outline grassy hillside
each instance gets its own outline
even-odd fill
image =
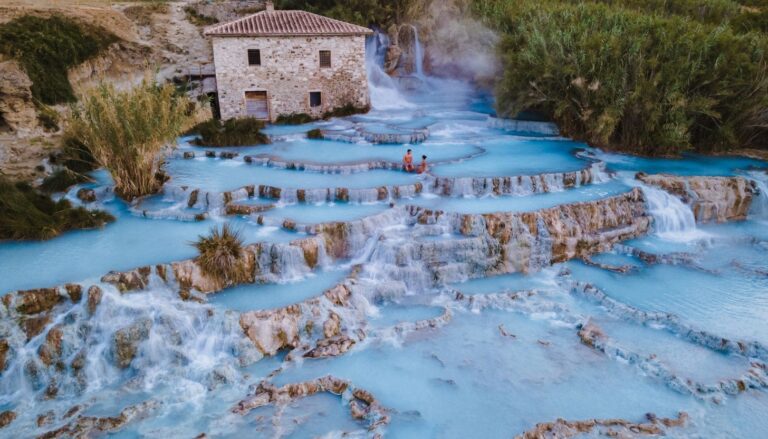
[[[510,115],[532,109],[546,113],[559,124],[565,134],[602,147],[649,155],[676,154],[686,151],[712,152],[741,147],[768,148],[768,40],[762,32],[735,27],[744,8],[734,2],[719,0],[683,1],[639,0],[555,1],[482,0],[475,3],[475,12],[490,25],[504,34],[499,50],[504,69],[496,89],[499,113]]]
[[[47,18],[32,16],[23,16],[0,26],[0,52],[19,61],[32,81],[32,92],[35,99],[44,104],[55,104],[74,101],[75,96],[67,77],[67,70],[95,56],[118,38],[100,28],[79,23],[73,20],[60,15],[54,15]]]

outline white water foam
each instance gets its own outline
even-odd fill
[[[366,44],[366,66],[372,107],[377,110],[394,110],[399,109],[414,108],[415,105],[407,101],[400,92],[395,82],[382,68],[384,56],[389,45],[389,40],[385,33],[376,32],[373,36],[369,38]]]
[[[674,196],[663,190],[640,184],[645,195],[648,209],[654,220],[653,225],[655,234],[666,240],[677,242],[690,242],[710,238],[711,235],[697,228],[694,214],[690,207]]]
[[[750,218],[762,221],[768,221],[768,172],[764,171],[753,171],[748,174],[748,177],[756,183],[759,192],[753,199],[751,208],[749,214]]]

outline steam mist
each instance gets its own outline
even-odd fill
[[[499,64],[495,51],[499,36],[479,21],[471,17],[469,0],[418,0],[411,9],[410,14],[419,28],[422,39],[426,47],[425,54],[425,68],[431,75],[458,77],[474,80],[483,85],[490,85],[499,69]]]

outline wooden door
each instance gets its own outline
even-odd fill
[[[269,109],[266,91],[245,91],[246,107],[246,114],[247,116],[265,120],[269,120]]]

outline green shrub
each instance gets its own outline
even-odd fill
[[[278,125],[296,125],[308,123],[315,121],[316,119],[306,113],[293,113],[285,115],[284,114],[277,117],[274,123]]]
[[[98,168],[98,164],[89,149],[78,139],[74,137],[70,134],[65,134],[63,141],[63,147],[62,154],[56,159],[56,163],[62,165],[67,169],[76,173],[83,174],[94,170]]]
[[[205,274],[217,280],[224,282],[238,283],[245,282],[250,276],[242,260],[244,255],[243,242],[240,232],[231,228],[228,224],[224,224],[221,228],[213,227],[209,236],[199,236],[198,240],[194,245],[199,253],[197,263]]]
[[[46,105],[37,105],[37,118],[40,124],[46,132],[55,132],[59,130],[59,115],[57,111]]]
[[[160,152],[165,145],[172,141],[193,122],[194,104],[185,96],[177,96],[171,83],[159,87],[146,78],[140,85],[127,91],[117,91],[111,84],[102,84],[82,97],[82,105],[73,107],[67,135],[80,141],[92,155],[97,163],[109,171],[115,183],[115,192],[127,200],[156,192],[163,182],[157,179],[161,163]]]
[[[218,23],[219,22],[217,18],[199,13],[193,6],[185,6],[183,9],[186,15],[187,20],[191,23],[197,26],[206,26]]]
[[[324,137],[321,130],[319,129],[313,129],[307,132],[307,138],[312,139],[323,139]]]
[[[82,174],[78,173],[66,168],[62,168],[45,178],[40,186],[40,190],[46,193],[62,192],[74,185],[91,180],[88,177]]]
[[[77,65],[94,56],[118,39],[114,35],[94,26],[82,24],[60,15],[54,15],[48,18],[43,18],[32,16],[23,16],[0,26],[0,52],[19,61],[32,81],[32,93],[35,99],[45,104],[54,104],[74,101],[75,97],[67,76],[67,69]]]
[[[322,118],[327,119],[334,117],[345,117],[357,114],[362,114],[366,113],[370,111],[370,107],[358,107],[350,103],[343,106],[335,108],[327,112],[323,113]]]
[[[195,145],[212,147],[221,146],[243,146],[269,143],[269,137],[260,130],[264,128],[264,122],[254,118],[248,117],[244,118],[231,119],[224,121],[213,119],[198,124],[191,129],[189,133],[196,133],[200,136],[194,142]]]
[[[114,217],[104,211],[90,211],[81,207],[73,208],[68,200],[64,199],[57,201],[52,200],[49,196],[38,193],[26,183],[14,183],[0,176],[0,239],[49,239],[69,230],[100,227],[109,222],[114,221]]]
[[[548,115],[559,124],[563,133],[597,146],[645,154],[675,154],[691,149],[702,152],[720,151],[735,147],[765,147],[768,142],[768,81],[765,37],[754,33],[738,35],[726,26],[706,25],[675,16],[664,17],[592,3],[566,4],[495,0],[480,6],[505,15],[487,20],[506,33],[499,48],[504,72],[496,88],[498,112],[503,115],[513,115],[522,110],[536,110]]]

